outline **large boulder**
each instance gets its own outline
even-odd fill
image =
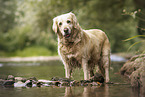
[[[127,76],[130,80],[132,86],[135,87],[145,87],[145,54],[140,54],[142,55],[136,55],[134,56],[124,64],[120,71],[122,75],[123,75]]]

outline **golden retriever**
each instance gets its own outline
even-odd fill
[[[78,23],[75,15],[71,12],[69,13],[58,16],[53,19],[53,29],[56,34],[57,32],[58,40],[58,52],[65,67],[65,75],[67,78],[71,78],[71,76],[73,68],[78,67],[82,67],[84,72],[84,80],[88,80],[89,79],[94,75],[94,71],[95,65],[98,65],[100,71],[106,82],[109,82],[109,74],[110,56],[110,44],[108,39],[105,33],[102,31],[98,29],[83,30],[79,25],[79,23]]]

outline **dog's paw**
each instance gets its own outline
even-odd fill
[[[112,82],[106,82],[106,84],[115,84]]]

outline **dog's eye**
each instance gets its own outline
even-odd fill
[[[62,23],[62,22],[60,22],[59,24],[61,27]]]
[[[69,20],[67,20],[67,23],[71,23],[71,21]]]

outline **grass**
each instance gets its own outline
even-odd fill
[[[57,55],[57,50],[55,53],[53,50],[53,52],[45,47],[39,46],[30,46],[32,47],[27,47],[22,50],[20,50],[13,52],[4,52],[0,51],[0,57],[26,57],[41,56],[53,56]]]

